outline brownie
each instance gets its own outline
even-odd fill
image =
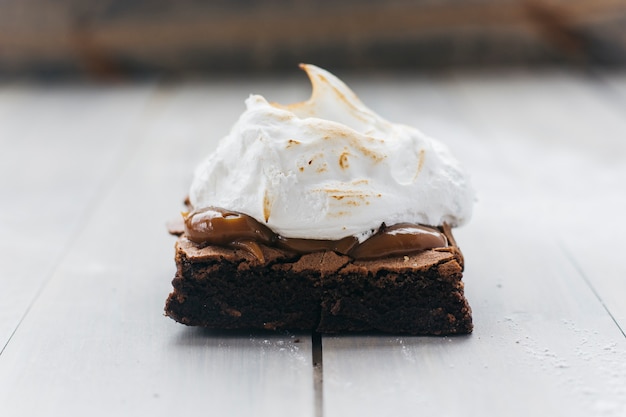
[[[196,244],[182,235],[176,242],[176,257],[177,271],[173,283],[174,290],[168,297],[165,309],[166,315],[183,324],[218,329],[312,330],[324,333],[367,331],[432,335],[467,333],[472,331],[471,310],[465,298],[462,278],[463,258],[448,227],[444,231],[450,243],[448,247],[431,249],[409,255],[370,260],[355,260],[331,251],[318,252],[302,255],[261,245],[265,260],[261,261],[246,250]]]

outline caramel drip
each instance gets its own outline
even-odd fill
[[[236,242],[251,241],[262,243],[272,247],[276,239],[276,234],[250,216],[236,212],[213,207],[203,209],[194,211],[183,216],[185,223],[185,233],[189,240],[198,243],[214,244],[220,246],[229,246]]]
[[[444,234],[435,229],[424,226],[407,223],[402,223],[387,227],[383,224],[377,233],[354,248],[349,254],[356,259],[367,259],[397,255],[420,251],[433,248],[449,246],[447,240]]]
[[[449,246],[445,235],[435,228],[407,223],[402,223],[387,227],[384,223],[375,234],[360,244],[355,237],[350,236],[337,240],[325,240],[290,238],[280,236],[253,218],[245,214],[214,207],[210,207],[183,214],[185,236],[194,243],[240,248],[246,250],[262,262],[264,257],[259,244],[283,249],[302,254],[328,250],[349,256],[355,259],[373,259],[383,257],[403,255],[428,249]]]
[[[358,240],[354,236],[349,236],[339,240],[321,240],[309,239],[287,238],[278,235],[277,244],[278,247],[300,253],[307,253],[331,250],[343,254],[349,254],[352,249],[358,244]]]

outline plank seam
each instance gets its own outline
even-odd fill
[[[573,255],[562,241],[559,241],[558,245],[566,257],[571,263],[574,268],[578,273],[600,303],[611,319],[617,327],[623,336],[626,338],[626,333],[608,307],[604,302],[600,295],[593,285],[591,281],[583,270],[580,264],[578,263]]]
[[[321,334],[317,332],[313,332],[312,337],[312,357],[314,385],[314,397],[315,417],[323,417],[323,367],[322,344],[322,339]]]
[[[158,101],[160,95],[164,94],[163,88],[158,86],[153,87],[146,100],[145,106],[137,123],[129,129],[128,136],[131,140],[125,141],[125,145],[121,147],[116,163],[112,164],[108,174],[99,186],[100,192],[96,193],[92,199],[87,203],[84,211],[81,215],[81,220],[77,223],[73,232],[68,239],[65,248],[52,265],[46,277],[33,297],[13,330],[0,350],[0,358],[4,352],[32,308],[48,286],[56,272],[82,232],[91,219],[96,207],[104,200],[115,185],[119,180],[124,170],[130,163],[134,154],[145,139],[137,131],[141,131],[143,123],[147,117],[153,110],[155,97]],[[138,140],[132,140],[133,137],[138,137]]]

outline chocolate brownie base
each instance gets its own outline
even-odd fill
[[[166,303],[166,315],[181,323],[216,329],[301,329],[329,333],[359,331],[377,331],[397,333],[441,335],[472,332],[471,310],[464,296],[462,277],[463,258],[448,229],[444,231],[452,244],[448,247],[428,250],[410,255],[382,259],[357,261],[333,252],[322,252],[300,255],[262,246],[265,259],[261,262],[247,251],[212,246],[202,247],[181,236],[176,243],[177,273],[172,283],[174,288]]]

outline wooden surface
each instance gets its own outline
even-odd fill
[[[624,74],[585,75],[555,72],[536,74],[453,75],[432,79],[404,76],[346,74],[345,79],[369,106],[391,120],[414,125],[449,144],[471,173],[479,197],[472,222],[455,233],[466,259],[466,293],[474,310],[475,334],[458,337],[413,337],[393,335],[344,335],[318,338],[306,333],[230,333],[187,328],[163,316],[162,311],[174,272],[173,239],[165,233],[165,222],[178,214],[194,168],[235,121],[249,92],[260,92],[273,101],[292,102],[308,97],[308,85],[303,76],[291,79],[222,80],[177,84],[32,86],[6,83],[0,89],[0,416],[169,415],[174,413],[245,416],[342,416],[429,415],[452,416],[626,416],[626,268],[623,261],[626,199],[626,81]]]
[[[253,73],[278,69],[288,71],[301,61],[314,62],[320,65],[347,68],[400,68],[432,70],[462,66],[474,67],[530,64],[617,65],[623,67],[626,63],[626,3],[622,0],[357,0],[316,1],[312,0],[248,0],[244,2],[181,0],[174,2],[147,0],[101,0],[87,3],[79,0],[21,0],[0,2],[0,75],[45,77],[82,76],[104,79],[127,77],[137,74],[179,74],[235,71]]]

